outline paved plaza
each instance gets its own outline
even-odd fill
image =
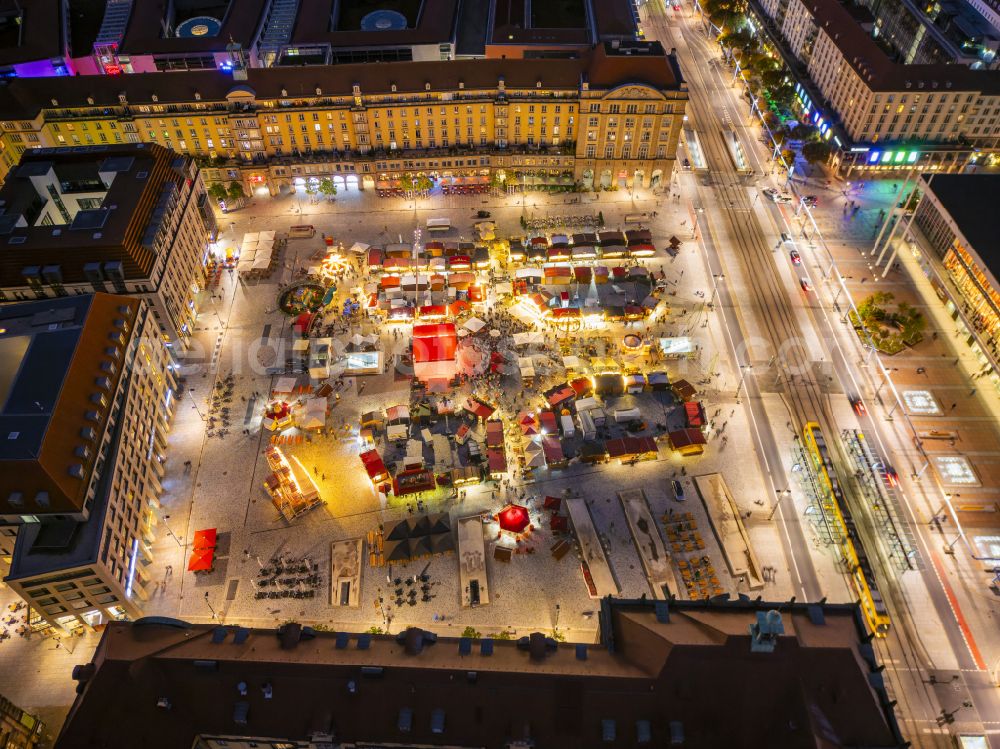
[[[315,239],[290,239],[272,278],[245,282],[227,274],[202,308],[173,427],[152,576],[159,584],[146,609],[195,621],[219,620],[263,625],[293,619],[344,629],[390,628],[393,632],[411,624],[438,629],[471,627],[483,632],[557,630],[570,639],[594,639],[596,602],[590,597],[576,553],[557,559],[549,552],[556,540],[541,504],[545,496],[579,496],[588,504],[622,597],[653,595],[616,492],[625,486],[643,489],[655,519],[681,509],[695,513],[707,536],[711,527],[699,503],[674,501],[667,482],[674,476],[723,472],[741,507],[762,563],[778,571],[765,594],[774,599],[792,595],[774,525],[767,520],[772,501],[763,494],[745,416],[725,387],[736,385],[709,321],[704,270],[692,243],[685,203],[654,197],[663,209],[653,218],[654,195],[615,194],[592,205],[590,198],[532,197],[487,198],[482,196],[438,197],[416,202],[348,193],[332,204],[304,202],[302,218],[297,200],[264,198],[228,217],[232,222],[220,241],[237,241],[246,230],[280,232],[293,222],[311,222],[318,230]],[[500,237],[523,235],[520,216],[587,214],[601,210],[608,228],[624,227],[625,214],[646,213],[658,254],[645,265],[666,276],[668,315],[656,319],[655,335],[690,335],[705,347],[696,359],[669,363],[670,376],[700,383],[704,407],[717,426],[702,457],[680,458],[663,443],[658,460],[629,465],[572,463],[562,470],[543,469],[527,484],[513,471],[499,482],[425,493],[418,508],[414,500],[380,497],[360,464],[357,428],[362,414],[409,402],[410,380],[395,364],[409,353],[409,326],[389,327],[365,319],[340,335],[377,334],[391,359],[384,375],[343,378],[324,430],[282,448],[312,472],[326,504],[290,522],[281,518],[262,487],[268,469],[262,454],[272,434],[260,428],[260,410],[277,376],[259,371],[254,349],[262,341],[290,343],[292,319],[275,309],[278,290],[314,261],[325,233],[347,248],[356,241],[378,246],[390,241],[410,241],[429,216],[450,216],[454,229],[444,240],[472,239],[476,210],[489,209]],[[419,510],[450,513],[452,520],[477,514],[494,515],[509,500],[528,506],[534,526],[507,563],[492,558],[498,531],[494,521],[483,524],[490,604],[475,608],[463,607],[459,559],[449,554],[381,568],[362,563],[359,607],[332,606],[329,578],[330,543],[355,538]],[[315,596],[307,599],[258,598],[261,570],[279,556],[318,563],[322,581]],[[566,377],[551,350],[560,342],[552,333],[535,357],[551,356],[550,374],[527,392],[516,392],[516,377],[488,393],[499,398],[502,416],[509,421],[520,406],[540,405],[539,392]],[[233,382],[229,435],[206,437],[208,398],[216,381],[231,374]],[[195,530],[216,527],[221,534],[213,572],[196,575],[185,572]],[[646,393],[621,398],[638,407],[650,425],[677,418],[676,403]],[[410,605],[407,578],[425,575],[426,594]],[[662,252],[672,234],[684,240],[677,259]],[[733,596],[741,591],[740,582],[723,573],[719,584]],[[360,283],[361,268],[348,271],[351,283]],[[387,465],[394,448],[380,443]]]

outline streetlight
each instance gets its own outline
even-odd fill
[[[204,599],[206,604],[209,608],[212,613],[212,619],[218,619],[221,621],[216,611],[209,600],[209,593],[207,590],[204,595]]]
[[[772,520],[783,498],[790,496],[791,492],[789,488],[785,488],[787,489],[778,492],[778,496],[769,514],[767,519],[768,521]]]
[[[751,363],[746,365],[741,365],[741,369],[743,370],[741,378],[737,388],[736,395],[736,399],[738,404],[741,402],[740,393],[747,375],[752,369]]]

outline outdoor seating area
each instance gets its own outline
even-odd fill
[[[673,552],[673,556],[688,596],[691,600],[710,598],[725,592],[721,585],[710,558],[707,554],[698,554],[706,548],[693,514],[689,512],[676,513],[672,512],[661,518],[664,526],[668,542]]]
[[[269,560],[266,566],[260,569],[256,583],[258,589],[254,595],[255,600],[292,598],[297,599],[310,599],[315,597],[321,583],[320,565],[307,557],[301,558],[291,558],[277,557]]]

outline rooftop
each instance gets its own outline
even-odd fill
[[[116,320],[132,320],[139,303],[135,300],[101,294],[17,303],[0,307],[0,475],[0,514],[40,514],[81,511],[90,469],[96,457],[97,438],[105,427],[110,409],[94,403],[93,394],[102,391],[97,382],[107,376],[107,391],[112,391],[121,373],[103,368],[107,348],[114,346],[110,336],[121,329]],[[82,432],[91,428],[94,432],[93,439],[84,439]],[[78,475],[69,470],[74,464],[82,467]]]
[[[326,43],[336,47],[352,47],[359,48],[444,43],[453,40],[458,0],[396,0],[367,3],[371,10],[386,9],[401,12],[408,22],[402,30],[394,27],[378,30],[360,30],[360,18],[366,15],[360,7],[365,4],[348,0],[301,0],[291,40],[294,45],[304,45]],[[337,5],[339,12],[335,21],[334,10]]]
[[[154,54],[182,54],[224,52],[227,44],[234,42],[246,49],[251,48],[267,6],[266,0],[237,0],[222,0],[177,0],[167,3],[156,0],[132,0],[131,10],[120,47],[120,52],[133,55]]]
[[[0,65],[9,65],[63,56],[61,0],[0,0]]]
[[[996,209],[996,196],[1000,191],[1000,174],[944,174],[922,175],[923,180],[934,195],[951,217],[965,238],[990,269],[994,276],[1000,279],[1000,237],[996,230],[996,219],[992,212]]]
[[[455,91],[461,82],[467,90],[494,90],[502,77],[507,89],[535,89],[539,80],[545,88],[576,91],[586,79],[592,88],[642,82],[664,90],[676,89],[682,81],[674,58],[665,55],[662,46],[655,43],[607,44],[596,46],[576,59],[549,60],[540,68],[536,60],[512,59],[463,60],[461,65],[446,61],[416,62],[383,62],[360,65],[348,64],[323,67],[286,67],[249,70],[247,82],[235,83],[230,75],[215,71],[178,72],[165,75],[155,73],[128,75],[127,99],[130,105],[152,104],[154,95],[159,104],[194,103],[198,94],[203,102],[225,102],[227,96],[239,92],[250,93],[258,99],[351,97],[354,83],[359,85],[363,95],[390,93],[393,84],[399,94],[424,93],[429,83],[433,91]],[[45,78],[0,82],[0,117],[7,119],[31,119],[43,110],[80,107],[97,108],[121,107],[122,78],[111,76],[81,76],[74,78]],[[52,151],[40,151],[45,157],[51,159]]]
[[[181,186],[184,177],[172,167],[176,154],[157,144],[124,144],[114,146],[32,149],[25,152],[19,165],[9,174],[0,191],[0,287],[25,286],[26,269],[56,266],[64,284],[87,281],[85,266],[97,262],[120,263],[124,278],[146,278],[156,259],[151,247],[146,246],[144,235],[153,220],[158,201],[167,185]],[[40,225],[37,218],[50,201],[45,185],[56,184],[62,196],[85,193],[102,196],[102,206],[64,215],[62,225]],[[30,89],[43,80],[46,84],[63,81],[63,87],[70,88],[81,78],[38,79],[10,84]]]
[[[316,734],[335,734],[339,742],[499,747],[520,739],[553,748],[595,745],[603,738],[616,746],[663,745],[680,732],[689,747],[814,747],[821,745],[903,747],[871,646],[862,642],[863,626],[856,606],[721,602],[606,601],[602,603],[601,645],[560,644],[537,633],[518,641],[467,640],[410,629],[398,636],[315,632],[290,623],[280,631],[202,626],[161,618],[109,624],[91,664],[80,669],[79,693],[56,747],[188,746],[198,734],[302,740]],[[773,608],[780,608],[783,629],[770,653],[751,648],[750,627]]]
[[[1000,71],[974,70],[964,65],[944,64],[908,65],[894,62],[859,24],[852,12],[851,7],[840,0],[803,0],[806,7],[813,16],[819,28],[827,34],[866,84],[874,91],[907,91],[934,93],[973,91],[994,94],[1000,93]]]

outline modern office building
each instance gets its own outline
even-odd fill
[[[920,197],[912,214],[900,217],[892,231],[884,236],[885,246],[891,249],[899,246],[892,241],[898,236],[919,261],[935,292],[963,333],[963,339],[977,358],[984,376],[979,379],[1000,388],[1000,242],[997,237],[995,216],[997,192],[1000,188],[1000,174],[924,174],[916,177],[913,183]]]
[[[750,0],[748,7],[786,57],[799,84],[800,116],[819,127],[837,149],[836,164],[848,175],[855,171],[957,171],[975,163],[990,164],[996,160],[1000,151],[1000,71],[972,68],[957,64],[906,64],[893,59],[873,36],[877,20],[869,9],[839,0]]]
[[[72,141],[61,135],[56,138],[77,147],[25,150],[0,189],[0,301],[40,299],[101,291],[139,296],[147,301],[165,339],[182,349],[191,332],[198,295],[205,284],[205,263],[209,239],[215,233],[215,220],[195,160],[155,144],[101,144],[76,146],[76,130],[65,129]]]
[[[0,429],[5,436],[0,445],[0,523],[19,528],[5,582],[25,600],[38,617],[53,626],[66,629],[140,615],[156,518],[153,512],[161,488],[162,464],[175,384],[169,367],[170,355],[147,305],[137,298],[99,293],[0,305],[0,403]]]
[[[42,743],[45,724],[35,716],[21,709],[0,695],[0,746],[4,749],[34,749]]]
[[[277,747],[547,747],[551,749],[605,746],[764,747],[866,746],[905,747],[856,605],[739,602],[621,601],[602,601],[599,644],[562,644],[538,632],[512,641],[443,637],[412,628],[396,636],[317,632],[293,623],[274,630],[200,626],[159,618],[109,626],[90,664],[77,667],[78,695],[56,744],[57,749],[81,747]]]
[[[398,180],[403,173],[488,179],[491,173],[513,181],[526,174],[579,182],[589,187],[654,186],[670,178],[687,98],[686,86],[674,56],[654,42],[604,42],[577,58],[547,60],[511,59],[339,65],[318,69],[310,67],[251,69],[244,83],[218,71],[129,76],[127,92],[120,79],[103,76],[12,81],[0,89],[0,144],[15,151],[31,141],[45,146],[135,142],[156,143],[191,158],[213,159],[202,171],[206,182],[241,180],[251,189],[267,188],[274,194],[298,182],[329,176],[343,188],[369,189],[379,181]]]

